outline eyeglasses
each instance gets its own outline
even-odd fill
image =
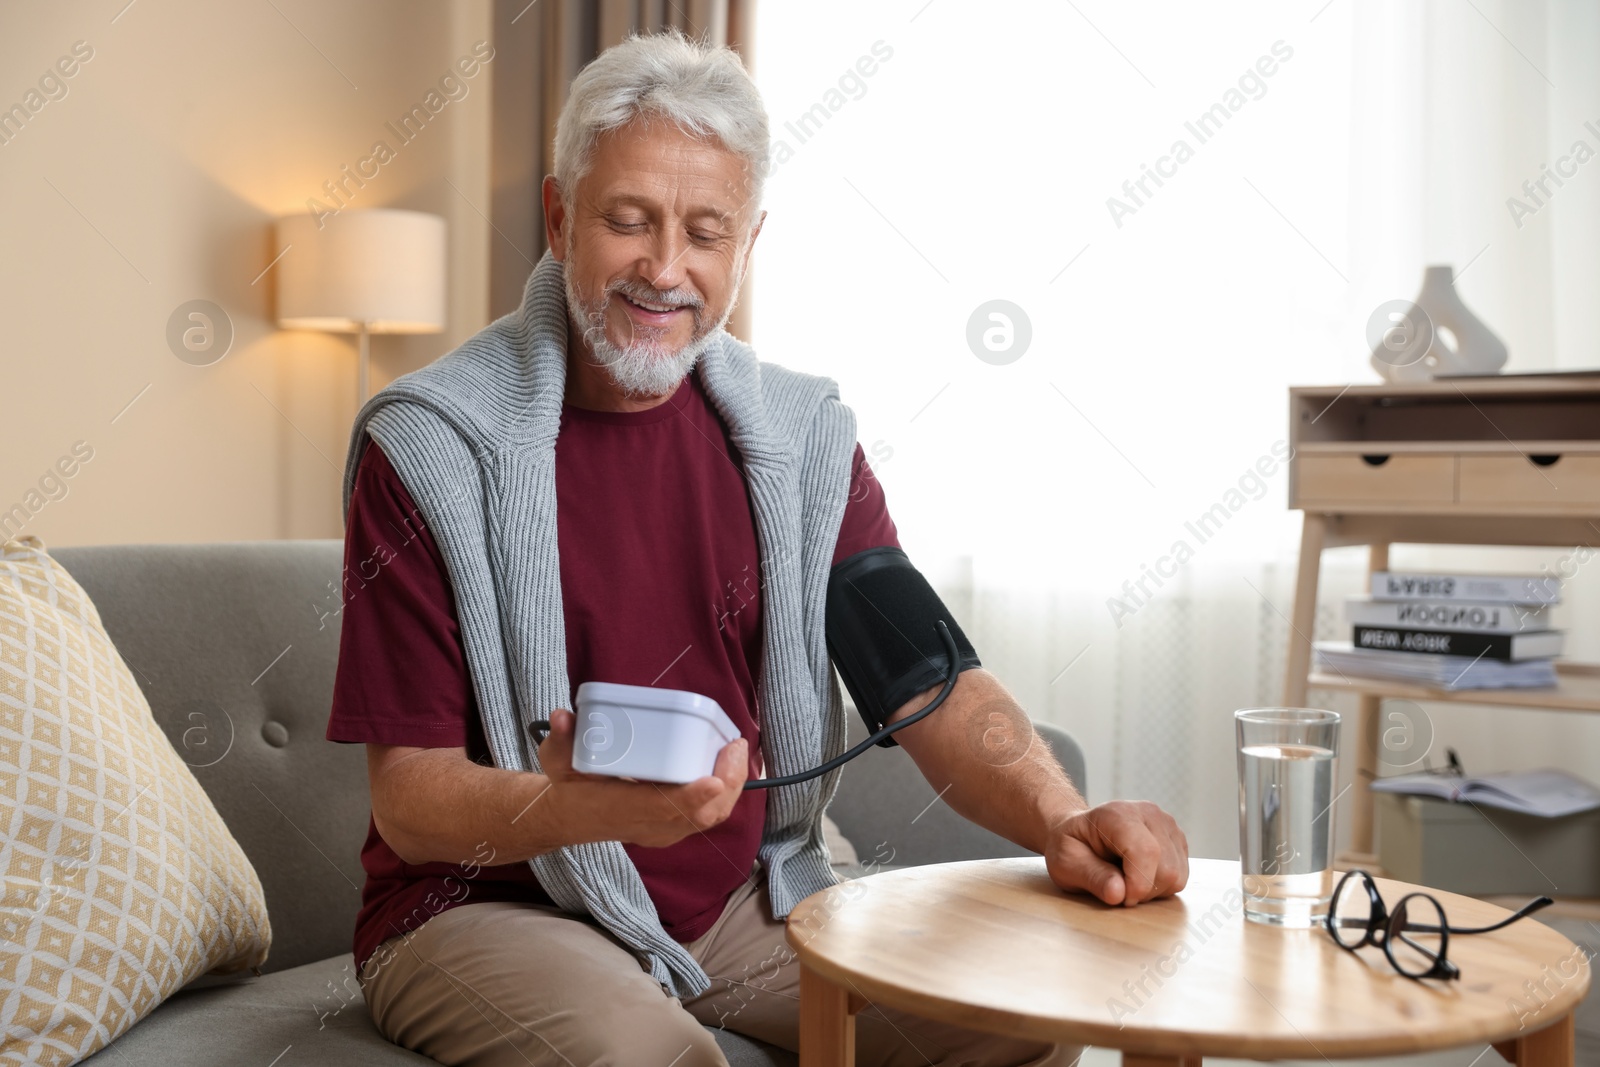
[[[1548,895],[1534,899],[1505,919],[1488,926],[1470,928],[1448,925],[1441,903],[1428,893],[1412,892],[1401,898],[1391,912],[1386,906],[1370,873],[1355,868],[1344,875],[1335,888],[1326,927],[1337,944],[1353,953],[1366,945],[1379,945],[1396,972],[1416,980],[1435,978],[1450,980],[1460,979],[1460,969],[1447,959],[1449,935],[1488,933],[1505,927],[1554,902]]]

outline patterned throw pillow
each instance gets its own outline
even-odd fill
[[[110,1043],[182,985],[203,973],[257,967],[265,960],[271,937],[263,892],[252,866],[193,775],[168,742],[83,588],[30,537],[0,546],[0,913],[0,1064],[72,1064]]]

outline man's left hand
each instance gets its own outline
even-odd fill
[[[1109,905],[1131,905],[1175,894],[1185,887],[1188,876],[1188,846],[1186,837],[1173,818],[1154,803],[1146,801],[1112,801],[1072,814],[1055,827],[1044,852],[1050,877],[1063,890],[1088,892]]]

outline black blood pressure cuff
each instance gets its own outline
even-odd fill
[[[831,568],[826,603],[826,640],[830,655],[870,733],[882,728],[889,716],[921,692],[943,684],[949,675],[949,655],[934,622],[944,620],[960,653],[960,671],[981,666],[978,655],[933,588],[898,547],[878,547],[859,552]],[[879,742],[883,748],[897,745],[892,736]]]

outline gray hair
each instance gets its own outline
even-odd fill
[[[712,47],[674,32],[630,37],[603,52],[577,74],[558,120],[554,145],[554,173],[564,198],[569,198],[591,166],[594,144],[601,134],[622,127],[639,116],[664,118],[691,135],[714,138],[746,161],[751,205],[758,208],[768,168],[769,135],[767,114],[759,93],[738,55],[726,46]]]

